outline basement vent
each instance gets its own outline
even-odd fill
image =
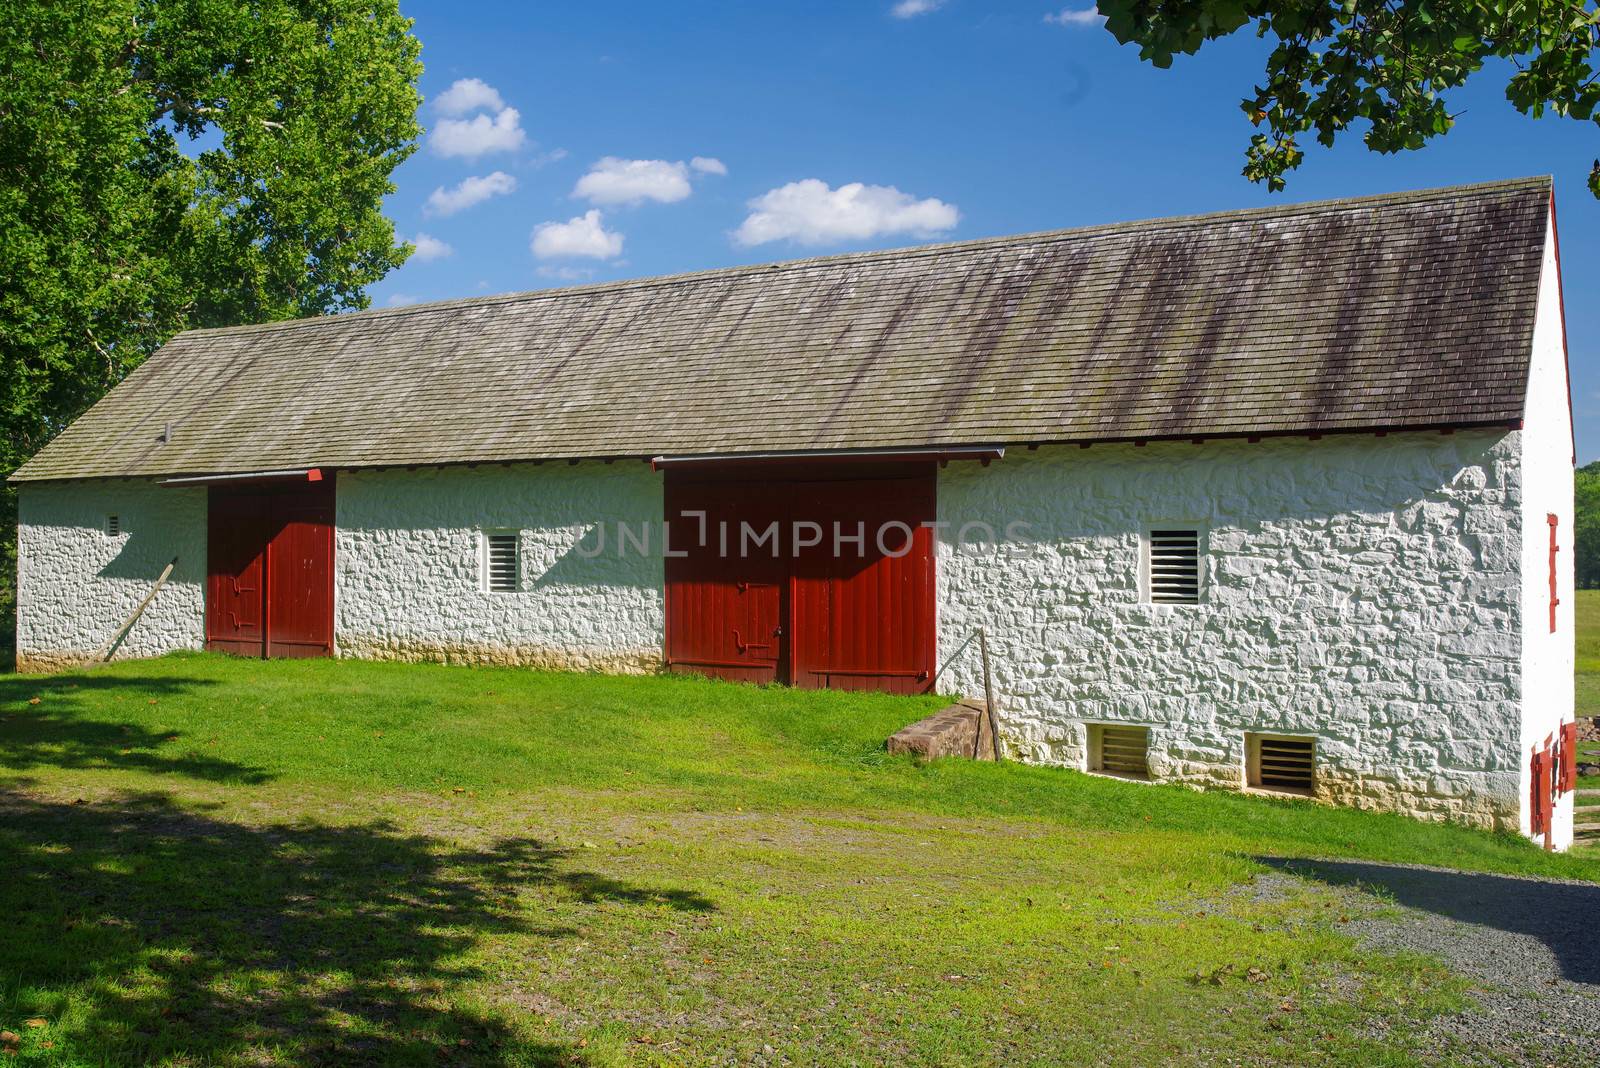
[[[116,514],[109,514],[106,518],[105,531],[108,536],[114,537],[119,535],[121,531],[120,517]]]
[[[1124,777],[1149,779],[1148,756],[1149,730],[1145,727],[1099,724],[1090,726],[1090,770]]]
[[[519,588],[519,532],[499,532],[485,534],[486,558],[486,587],[489,592],[505,593],[516,592]]]
[[[1311,794],[1314,787],[1315,739],[1252,734],[1247,736],[1249,763],[1249,783],[1252,787],[1275,791]]]
[[[1195,604],[1199,603],[1199,530],[1192,529],[1151,529],[1147,541],[1150,600],[1154,603]]]

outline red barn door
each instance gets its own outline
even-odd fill
[[[209,502],[207,648],[241,655],[295,657],[331,655],[332,649],[334,484],[331,480],[211,488]]]
[[[743,681],[910,693],[926,691],[932,675],[936,650],[933,530],[925,525],[935,519],[935,478],[931,464],[884,467],[852,466],[822,479],[810,470],[668,472],[665,494],[672,552],[666,558],[666,657],[669,668]]]
[[[793,634],[791,682],[800,687],[915,693],[926,691],[936,656],[933,532],[929,525],[936,520],[934,478],[924,477],[799,483],[796,498],[826,531],[821,545],[799,549],[792,559]]]

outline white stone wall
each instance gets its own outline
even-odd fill
[[[49,670],[69,666],[94,654],[147,594],[170,559],[179,558],[172,576],[114,651],[114,658],[152,656],[179,649],[200,649],[203,645],[204,578],[206,571],[206,495],[203,489],[162,487],[148,480],[29,484],[19,487],[19,513],[17,643],[19,670]],[[107,516],[118,515],[121,534],[106,534]]]
[[[1521,780],[1524,797],[1531,792],[1531,754],[1574,716],[1574,456],[1557,261],[1553,230],[1547,239],[1526,402],[1525,430],[1521,436],[1524,490],[1522,507],[1524,636],[1522,652],[1523,695]],[[1572,842],[1574,814],[1573,795],[1563,795],[1554,813],[1554,843],[1563,849]],[[1557,515],[1557,607],[1555,632],[1550,629],[1549,540],[1548,515]],[[1520,829],[1527,833],[1530,813],[1525,807]]]
[[[664,573],[659,543],[663,506],[661,477],[638,460],[612,464],[483,466],[338,474],[335,560],[336,650],[342,656],[518,664],[564,669],[632,671],[652,670],[662,662]],[[483,577],[483,533],[520,529],[521,575],[517,593],[488,593]],[[620,552],[615,542],[619,523],[638,533],[650,527],[650,553]]]
[[[1148,725],[1154,776],[1238,788],[1245,784],[1245,732],[1308,734],[1318,738],[1318,794],[1331,801],[1511,828],[1521,819],[1521,435],[1514,430],[1243,441],[1016,450],[990,467],[952,462],[939,476],[941,664],[980,623],[988,629],[1002,725],[1013,752],[1027,760],[1083,768],[1090,721]],[[1165,522],[1198,523],[1206,532],[1201,605],[1146,604],[1140,581],[1142,531]],[[1015,520],[1030,524],[1030,535],[1006,553],[989,546],[957,547],[958,528],[977,520],[1000,530]],[[982,694],[976,649],[968,649],[941,680],[940,688]]]

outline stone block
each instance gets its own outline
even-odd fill
[[[976,759],[990,760],[993,752],[983,702],[967,699],[951,704],[933,715],[910,725],[897,732],[887,740],[886,747],[891,754],[908,753],[925,760],[952,756],[973,759],[976,746]]]

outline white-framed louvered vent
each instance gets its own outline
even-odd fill
[[[1247,735],[1249,762],[1249,782],[1251,786],[1262,789],[1309,794],[1314,791],[1315,769],[1315,738],[1289,737],[1264,734]]]
[[[490,592],[503,593],[516,592],[519,588],[519,533],[514,531],[485,533],[485,587]]]
[[[1149,778],[1148,758],[1149,732],[1148,727],[1105,724],[1097,724],[1090,727],[1090,768],[1094,771],[1131,778]]]
[[[1194,528],[1157,528],[1150,530],[1147,538],[1149,595],[1153,603],[1194,604],[1199,603],[1200,583],[1200,531]]]
[[[115,537],[119,535],[122,531],[119,514],[109,514],[106,516],[105,533],[109,536]]]

